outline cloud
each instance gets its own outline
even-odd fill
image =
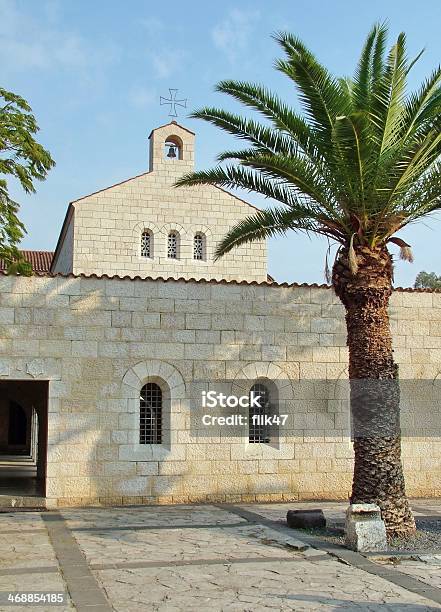
[[[158,97],[156,94],[156,92],[146,87],[138,86],[130,90],[128,96],[129,103],[134,107],[144,109],[152,105],[154,101],[157,101]]]
[[[38,18],[33,16],[30,12],[20,11],[16,2],[9,0],[0,0],[0,53],[3,58],[7,57],[9,61],[3,63],[3,67],[12,71],[34,69],[40,70],[63,69],[89,69],[97,66],[104,62],[112,61],[118,57],[119,52],[115,45],[109,44],[106,49],[93,46],[75,32],[62,27],[59,20],[60,4],[54,0],[49,0],[42,5]]]
[[[253,29],[260,16],[259,11],[245,11],[238,9],[232,9],[229,14],[228,17],[214,27],[211,34],[214,45],[227,56],[228,60],[233,64],[237,62],[248,47]]]
[[[155,35],[164,30],[165,26],[164,22],[156,17],[151,17],[147,18],[141,18],[138,22],[146,31],[149,36]]]
[[[161,79],[165,79],[179,71],[182,67],[188,56],[187,52],[177,45],[175,49],[170,49],[169,41],[173,39],[173,36],[180,32],[180,28],[173,24],[168,24],[156,17],[142,18],[138,23],[146,33],[146,56],[155,77]]]
[[[180,67],[184,59],[184,54],[180,51],[172,52],[174,51],[168,51],[160,54],[156,52],[151,53],[150,57],[155,74],[159,78],[167,78],[176,72]]]

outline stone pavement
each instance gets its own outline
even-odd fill
[[[235,611],[240,612],[325,610],[409,611],[441,610],[441,555],[428,555],[430,559],[401,557],[398,564],[386,556],[364,556],[287,528],[282,523],[288,509],[318,506],[323,508],[327,517],[340,522],[347,504],[316,502],[307,503],[236,505],[155,506],[112,508],[68,509],[46,512],[16,512],[0,513],[0,591],[66,592],[66,603],[52,609],[85,612],[134,611],[175,612]],[[441,514],[441,502],[418,500],[419,513]],[[51,606],[15,605],[0,605],[2,611],[39,609],[50,610]]]

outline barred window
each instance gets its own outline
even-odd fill
[[[260,383],[255,383],[250,390],[250,398],[252,392],[255,398],[260,395],[259,406],[253,406],[250,401],[249,415],[249,443],[270,443],[270,433],[269,426],[264,423],[264,417],[271,414],[270,407],[270,395],[266,386]]]
[[[167,253],[168,258],[177,259],[178,257],[178,236],[177,232],[170,232],[168,236],[168,240]]]
[[[140,395],[140,444],[161,444],[162,440],[162,392],[159,386],[154,383],[147,383],[142,387]]]
[[[206,257],[204,257],[205,245],[205,238],[203,234],[199,233],[198,233],[194,235],[193,255],[195,260],[202,260]]]
[[[151,258],[152,254],[152,236],[150,231],[146,230],[144,230],[141,235],[141,257]]]

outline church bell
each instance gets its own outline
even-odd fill
[[[176,158],[176,148],[174,145],[170,145],[169,148],[167,155],[168,158]]]

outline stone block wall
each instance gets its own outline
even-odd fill
[[[196,379],[244,379],[267,378],[274,381],[324,379],[335,380],[347,377],[347,355],[343,309],[330,289],[315,287],[149,280],[43,277],[24,278],[0,276],[0,379],[49,380],[49,420],[47,486],[48,504],[124,503],[304,499],[346,499],[351,485],[352,451],[347,429],[348,415],[332,398],[295,404],[296,427],[291,436],[281,438],[279,446],[248,444],[247,439],[193,440],[189,428],[189,384]],[[395,292],[392,299],[391,316],[396,358],[403,378],[438,381],[441,370],[441,293]],[[439,414],[418,413],[405,402],[402,420],[414,433],[402,441],[408,493],[417,496],[441,495],[441,443]],[[139,391],[148,380],[161,380],[169,395],[165,405],[170,422],[167,442],[159,446],[139,445]]]

